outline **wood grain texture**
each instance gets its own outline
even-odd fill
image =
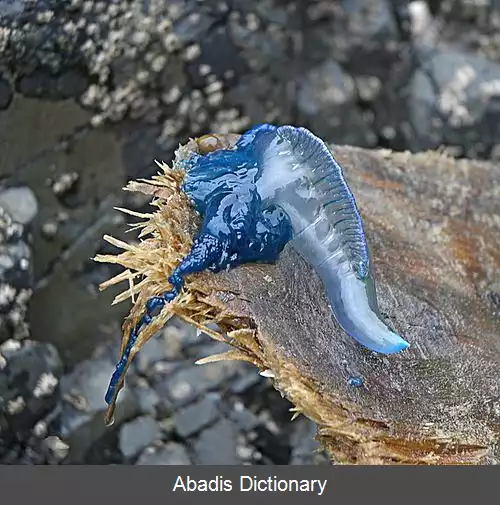
[[[497,447],[500,425],[500,205],[500,167],[486,163],[453,160],[433,151],[416,155],[333,146],[333,152],[342,165],[363,217],[371,251],[381,311],[389,324],[411,344],[410,350],[388,357],[369,352],[342,332],[333,319],[321,281],[299,255],[287,247],[277,265],[248,265],[207,279],[226,309],[255,329],[263,365],[273,370],[277,387],[305,414],[318,423],[320,440],[336,461],[373,464],[455,464],[496,463],[500,453]],[[361,376],[366,384],[361,388],[351,387],[347,381],[352,376]]]

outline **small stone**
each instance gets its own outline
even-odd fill
[[[169,442],[163,447],[156,449],[146,449],[140,456],[136,464],[139,465],[191,465],[192,463],[186,449],[183,445],[173,442]]]
[[[203,464],[218,465],[236,465],[240,463],[237,453],[237,445],[236,440],[238,433],[235,424],[224,418],[212,426],[204,430],[194,444],[195,460],[196,464],[205,465]]]
[[[188,368],[184,368],[177,372],[168,376],[155,387],[161,397],[167,396],[175,406],[182,406],[192,401],[202,394],[211,389],[218,388],[225,380],[229,384],[239,365],[238,362],[225,362],[211,363],[201,366],[191,366]]]
[[[139,410],[142,414],[150,415],[155,416],[157,408],[161,401],[159,396],[155,390],[147,386],[136,389],[136,393],[138,398]]]
[[[143,416],[145,417],[140,417],[126,424],[121,428],[119,436],[119,449],[126,459],[132,458],[153,442],[161,438],[162,432],[157,422],[151,417]]]
[[[242,402],[236,402],[233,409],[230,413],[230,419],[236,423],[242,430],[247,432],[255,428],[259,424],[259,420],[257,416],[245,407]]]
[[[74,172],[70,173],[66,173],[61,175],[52,185],[53,192],[58,196],[62,196],[73,189],[80,177],[78,173]]]
[[[206,397],[199,401],[182,409],[175,413],[173,419],[177,433],[182,437],[188,437],[194,434],[217,419],[219,417],[218,402],[216,398],[207,395]]]
[[[38,211],[38,204],[34,193],[27,187],[11,187],[0,192],[0,207],[2,207],[9,213],[13,220],[24,225],[30,223],[36,215]]]
[[[62,461],[68,456],[69,452],[69,445],[62,441],[59,437],[55,436],[48,436],[43,442],[45,446],[46,446],[57,461]]]
[[[317,451],[320,447],[319,443],[315,438],[317,427],[311,420],[304,418],[299,418],[293,426],[293,432],[291,438],[292,449],[291,464],[295,465],[306,464],[310,465],[315,463],[315,459],[317,455]]]
[[[53,239],[56,235],[58,231],[58,225],[56,222],[52,221],[48,221],[44,223],[43,224],[41,230],[44,237],[48,239]]]
[[[58,434],[62,439],[70,445],[70,463],[82,463],[87,452],[95,442],[103,436],[107,430],[104,420],[105,411],[107,406],[104,400],[104,394],[108,386],[110,376],[115,364],[103,356],[85,361],[76,366],[72,372],[61,379],[61,392],[64,400],[60,426]],[[136,396],[130,388],[125,387],[118,397],[115,418],[114,426],[118,426],[125,421],[135,415],[138,409]]]
[[[10,85],[7,80],[0,77],[0,110],[4,110],[8,108],[12,101],[13,93]]]
[[[257,372],[256,368],[251,366],[247,368],[245,364],[245,370],[238,374],[235,378],[230,381],[229,387],[230,391],[235,394],[241,394],[250,389],[259,383],[263,380]]]
[[[33,428],[33,435],[39,438],[44,438],[47,434],[48,430],[47,423],[44,421],[38,421]]]

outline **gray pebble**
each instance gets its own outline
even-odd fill
[[[211,395],[207,397],[176,412],[173,417],[176,431],[182,437],[189,437],[211,423],[219,417],[218,400]]]
[[[195,459],[195,463],[203,465],[214,464],[235,465],[240,463],[237,453],[237,437],[238,433],[235,424],[226,419],[221,419],[217,423],[203,431],[194,445]]]
[[[9,213],[13,220],[21,224],[25,225],[31,222],[38,212],[38,204],[35,196],[29,187],[12,187],[2,190],[0,193],[0,207],[2,207]]]
[[[119,435],[119,449],[126,459],[132,458],[135,456],[142,450],[156,440],[160,439],[162,435],[162,432],[157,422],[151,417],[143,416],[145,417],[140,417],[124,425],[121,429]]]
[[[160,448],[149,448],[144,451],[143,452],[136,463],[138,465],[191,465],[192,463],[186,449],[183,445],[174,442],[170,442]]]

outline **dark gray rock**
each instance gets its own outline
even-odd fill
[[[391,2],[386,0],[375,0],[371,2],[367,2],[363,0],[342,0],[341,4],[344,9],[344,15],[347,22],[346,29],[350,34],[354,34],[367,40],[393,40],[399,38],[398,27]]]
[[[291,452],[291,449],[287,437],[281,436],[277,433],[272,432],[266,425],[258,425],[255,430],[255,437],[252,442],[259,451],[268,459],[270,464],[289,464]]]
[[[147,448],[140,456],[136,463],[138,465],[191,465],[192,463],[186,449],[183,445],[174,442],[170,442],[159,448]]]
[[[215,421],[219,416],[218,404],[219,400],[218,395],[213,395],[209,394],[201,400],[177,411],[173,416],[173,420],[177,433],[182,437],[188,437],[196,433],[206,426]]]
[[[136,388],[136,396],[137,394],[139,412],[146,415],[155,416],[157,408],[160,404],[161,400],[159,396],[155,390],[151,388],[147,384]]]
[[[315,438],[317,427],[311,420],[300,416],[294,423],[291,439],[292,451],[290,464],[294,465],[298,465],[302,464],[307,465],[317,464],[319,458],[318,451],[321,448],[319,442],[315,440]]]
[[[461,154],[471,157],[484,156],[497,142],[500,131],[500,66],[481,57],[461,53],[451,49],[436,51],[420,51],[421,65],[414,75],[411,86],[410,119],[416,134],[419,146],[426,148],[437,148],[441,143],[462,147]]]
[[[179,326],[169,324],[155,336],[149,340],[135,359],[137,370],[142,374],[149,376],[155,375],[155,371],[163,369],[174,369],[173,367],[165,366],[161,366],[155,367],[155,365],[163,361],[177,361],[183,359],[182,351],[186,335],[191,332],[187,325]]]
[[[199,366],[192,366],[183,369],[168,376],[161,382],[155,386],[157,391],[161,397],[167,397],[171,401],[173,405],[179,407],[192,401],[207,391],[220,387],[225,382],[230,383],[230,379],[235,373],[239,364],[234,362],[220,362]]]
[[[11,87],[8,81],[0,76],[0,110],[3,110],[7,109],[12,101],[13,95]]]
[[[218,342],[211,339],[205,343],[200,343],[199,345],[195,345],[186,350],[186,356],[191,360],[195,361],[206,357],[210,355],[215,354],[223,353],[231,349],[229,345],[222,342]]]
[[[26,340],[21,342],[14,340],[9,340],[0,345],[0,458],[4,455],[8,446],[15,440],[27,441],[35,424],[54,410],[60,401],[59,383],[62,372],[62,364],[56,350],[52,345]]]
[[[174,32],[184,44],[194,40],[198,41],[203,39],[211,27],[216,21],[214,17],[210,15],[204,10],[196,7],[193,11],[188,12],[174,23]]]
[[[252,388],[263,381],[263,377],[259,375],[257,368],[250,364],[242,363],[242,365],[239,369],[237,374],[231,380],[229,384],[229,389],[232,393],[237,394],[241,394]]]
[[[29,333],[27,319],[28,304],[31,297],[31,291],[33,284],[33,275],[31,261],[31,250],[26,242],[24,229],[22,225],[13,221],[12,217],[0,206],[0,342],[11,338],[20,339],[27,337]]]
[[[214,464],[235,465],[240,463],[237,454],[237,442],[236,440],[238,433],[236,426],[230,421],[226,419],[221,419],[217,423],[201,432],[193,447],[195,462],[196,464],[205,465]]]
[[[333,60],[329,60],[314,68],[299,80],[299,88],[297,96],[297,106],[301,123],[306,123],[318,135],[325,138],[336,138],[341,143],[360,145],[373,145],[376,140],[356,105],[358,98],[354,80]]]
[[[157,422],[152,417],[144,416],[133,420],[123,425],[120,430],[119,437],[119,448],[125,458],[128,460],[132,458],[153,442],[160,439],[162,435],[162,432]]]
[[[69,70],[59,75],[55,75],[43,70],[38,70],[30,74],[22,76],[19,78],[16,84],[17,91],[27,97],[36,98],[42,97],[49,100],[62,100],[79,97],[87,88],[89,83],[86,77],[80,72],[76,70]]]
[[[20,14],[24,11],[25,6],[25,2],[22,0],[0,0],[0,16],[12,16]]]
[[[236,402],[229,414],[231,420],[235,422],[241,429],[242,431],[247,432],[255,428],[259,424],[259,420],[257,416],[252,412],[246,408],[241,402]]]
[[[92,445],[104,435],[109,428],[104,423],[105,406],[104,397],[114,364],[106,358],[97,358],[83,362],[75,367],[72,373],[62,378],[61,383],[61,391],[64,399],[62,412],[59,423],[57,435],[70,446],[69,458],[72,463],[83,462],[85,455]],[[118,426],[126,420],[134,416],[138,410],[137,399],[131,388],[125,387],[118,398],[114,426]]]

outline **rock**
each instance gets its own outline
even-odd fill
[[[16,84],[17,90],[26,97],[38,98],[42,98],[50,100],[63,100],[80,96],[86,89],[89,83],[86,77],[81,72],[71,69],[61,74],[55,76],[46,71],[38,70],[32,73],[20,77]]]
[[[27,337],[29,333],[27,320],[26,320],[33,282],[33,274],[31,264],[31,251],[25,239],[24,229],[22,225],[13,221],[11,216],[0,206],[0,342],[13,338],[18,340]]]
[[[136,463],[138,465],[191,465],[192,463],[185,447],[182,445],[175,442],[170,442],[160,448],[148,448],[142,453]]]
[[[146,385],[146,386],[139,387],[136,389],[136,393],[138,401],[139,412],[146,415],[155,416],[157,408],[161,402],[160,398],[155,390]]]
[[[245,432],[252,430],[259,424],[259,420],[257,416],[252,412],[246,408],[244,406],[241,402],[236,402],[233,408],[230,412],[229,417],[233,421]]]
[[[160,333],[148,341],[135,360],[138,372],[151,377],[155,371],[155,365],[161,361],[170,360],[178,360],[182,358],[182,345],[183,337],[185,332],[177,327],[172,325],[167,325]]]
[[[293,431],[291,438],[292,451],[290,464],[295,465],[309,465],[316,464],[318,459],[317,451],[320,450],[320,444],[315,438],[317,427],[311,420],[301,417],[294,422]]]
[[[7,109],[12,101],[13,95],[10,84],[6,79],[0,77],[0,110],[4,110]]]
[[[218,395],[211,395],[209,394],[199,401],[179,410],[174,414],[173,419],[176,431],[183,438],[191,436],[199,431],[206,426],[210,424],[219,417],[218,402]]]
[[[215,18],[211,16],[201,9],[196,9],[188,13],[174,23],[174,32],[183,43],[192,42],[190,41],[204,39],[208,31],[215,21]]]
[[[195,463],[201,465],[234,465],[239,464],[239,459],[237,455],[237,445],[236,441],[237,435],[237,430],[235,425],[230,421],[226,419],[220,419],[217,423],[201,432],[198,438],[193,445]]]
[[[128,460],[135,456],[146,447],[156,440],[160,439],[162,435],[162,432],[159,425],[152,417],[144,416],[145,417],[140,417],[123,425],[120,430],[119,439],[119,447],[124,457]]]
[[[421,65],[415,72],[411,85],[410,110],[410,120],[416,133],[420,147],[431,149],[438,147],[441,143],[462,147],[462,154],[472,158],[486,155],[497,142],[500,131],[500,113],[497,106],[498,97],[500,93],[500,66],[481,57],[465,54],[450,49],[436,51],[421,51]]]
[[[23,225],[26,225],[30,223],[36,215],[38,210],[38,204],[34,193],[27,187],[12,187],[2,190],[0,193],[0,207],[3,207],[13,220]]]
[[[189,359],[195,361],[204,358],[213,354],[218,354],[223,353],[230,350],[230,346],[222,342],[217,342],[211,339],[206,343],[201,343],[197,345],[192,346],[186,350],[186,354]]]
[[[378,0],[368,3],[363,0],[343,0],[341,3],[344,10],[344,14],[347,20],[345,28],[350,35],[355,35],[368,41],[379,40],[377,41],[399,39],[398,27],[394,15],[394,10],[390,2],[386,0]]]
[[[299,87],[297,97],[297,106],[300,116],[300,122],[308,125],[319,136],[325,138],[336,138],[341,143],[360,145],[373,145],[375,141],[373,134],[369,129],[356,105],[357,95],[354,81],[334,60],[329,60],[309,71],[299,82]]]
[[[235,394],[241,394],[252,388],[263,381],[263,378],[259,374],[257,369],[253,366],[249,364],[243,363],[239,369],[237,375],[230,380],[229,387],[230,391]]]
[[[226,381],[230,384],[230,379],[235,373],[239,363],[231,362],[220,362],[201,366],[192,366],[185,368],[168,376],[155,387],[161,398],[165,396],[169,398],[174,406],[180,407],[192,401],[207,391],[218,387]]]
[[[104,424],[104,416],[106,407],[104,397],[114,364],[106,358],[98,358],[82,362],[68,375],[64,376],[61,381],[61,392],[64,400],[62,413],[59,422],[57,435],[70,446],[69,461],[73,463],[79,463],[83,462],[85,455],[92,445],[104,435],[109,428]],[[130,387],[125,387],[118,399],[114,426],[118,426],[123,422],[135,415],[138,409],[137,399]]]
[[[25,4],[24,0],[0,0],[0,16],[4,17],[8,17],[16,15],[23,13],[25,8]]]
[[[266,427],[262,425],[258,425],[255,430],[256,436],[252,443],[264,455],[268,457],[272,464],[282,465],[289,464],[290,460],[291,450],[287,440],[283,437],[280,437],[273,433]]]
[[[9,340],[0,345],[0,460],[10,444],[16,441],[27,441],[31,434],[31,429],[58,406],[60,400],[59,383],[62,372],[62,364],[56,350],[52,345],[26,340],[20,342],[13,340]]]

